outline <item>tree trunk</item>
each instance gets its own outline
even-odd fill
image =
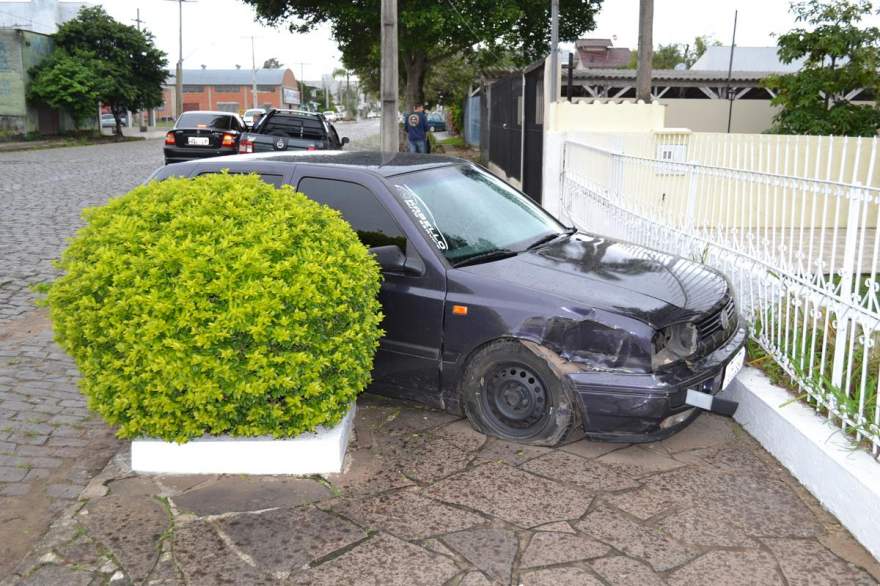
[[[115,127],[115,131],[116,139],[119,140],[122,136],[121,119],[119,111],[115,108],[111,106],[111,112],[114,117]]]
[[[653,52],[652,30],[653,26],[653,0],[640,0],[639,25],[638,48],[638,62],[636,88],[637,99],[647,102],[651,101],[652,64]]]
[[[404,58],[404,65],[406,78],[406,82],[404,98],[404,109],[407,111],[412,111],[415,105],[424,103],[424,82],[428,67],[428,63],[424,55],[409,55]]]

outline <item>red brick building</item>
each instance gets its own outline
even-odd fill
[[[183,74],[183,111],[206,110],[228,111],[241,113],[254,106],[253,93],[253,71],[248,69],[202,69],[190,70],[184,69]],[[257,107],[296,108],[300,103],[299,84],[290,69],[258,69],[256,73],[257,95],[256,103]],[[158,119],[176,119],[175,104],[176,79],[173,73],[169,78],[163,91],[165,104],[156,111]]]

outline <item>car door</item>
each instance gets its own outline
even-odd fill
[[[443,310],[445,295],[445,272],[419,249],[418,234],[380,179],[361,173],[339,170],[325,171],[305,168],[296,172],[294,182],[298,190],[312,199],[338,210],[352,226],[363,243],[369,247],[396,244],[406,252],[408,271],[384,272],[379,296],[384,315],[382,326],[385,332],[375,358],[371,390],[442,407],[440,395],[440,362]]]

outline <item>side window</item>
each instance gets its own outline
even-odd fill
[[[271,174],[259,174],[259,177],[265,182],[272,185],[276,188],[280,188],[284,183],[284,179],[283,175]],[[221,172],[219,171],[206,171],[198,173],[199,176],[203,175],[214,174]],[[230,172],[230,174],[248,174],[246,173]]]
[[[324,204],[339,211],[357,233],[362,243],[368,247],[391,245],[398,245],[402,250],[406,250],[406,238],[395,220],[382,205],[371,191],[361,185],[349,182],[317,178],[305,177],[299,183],[298,190],[317,202]]]

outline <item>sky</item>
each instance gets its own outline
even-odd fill
[[[326,25],[306,35],[289,33],[284,27],[276,29],[255,24],[253,9],[239,0],[198,0],[183,3],[184,68],[197,68],[204,64],[210,68],[233,68],[237,64],[248,69],[251,65],[251,35],[255,35],[254,50],[257,66],[270,57],[276,57],[299,78],[302,72],[307,80],[316,80],[340,66],[341,57]],[[737,46],[772,46],[776,44],[773,35],[789,30],[795,24],[789,9],[789,0],[655,0],[654,17],[654,44],[689,43],[698,35],[709,35],[729,46],[732,31],[734,11],[738,9]],[[89,0],[104,7],[110,14],[121,21],[133,24],[139,7],[144,26],[155,34],[157,45],[168,53],[170,66],[175,65],[178,54],[178,4],[172,0]],[[638,33],[638,0],[605,0],[597,19],[597,29],[584,36],[612,38],[615,46],[636,48]],[[874,16],[867,23],[880,27],[880,17]]]

